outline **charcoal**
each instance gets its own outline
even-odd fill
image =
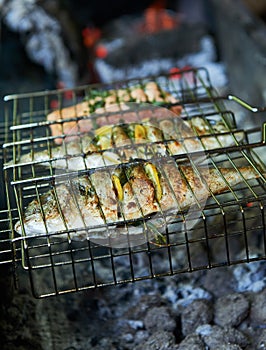
[[[173,350],[178,349],[177,345],[175,343],[175,339],[173,334],[169,332],[163,331],[158,331],[153,334],[143,343],[133,348],[133,350]]]
[[[154,307],[160,307],[162,303],[162,299],[160,295],[158,294],[152,293],[154,294],[145,295],[141,296],[136,305],[134,305],[128,309],[126,314],[132,319],[143,319],[147,313],[147,311]]]
[[[253,296],[253,300],[251,304],[250,317],[252,323],[257,326],[264,326],[265,328],[266,322],[266,287],[262,292],[254,294]]]
[[[158,57],[158,53],[160,53],[160,58],[177,57],[182,57],[187,54],[198,51],[200,38],[206,33],[202,27],[197,25],[190,25],[184,24],[176,30],[161,31],[155,34],[137,37],[130,40],[126,40],[125,44],[112,52],[106,57],[106,62],[116,68],[126,67],[130,64],[135,65],[140,63],[144,60],[150,60]]]
[[[185,308],[181,315],[182,331],[183,335],[188,335],[189,333],[193,333],[199,325],[211,322],[213,314],[212,312],[212,308],[210,304],[207,300],[201,299],[194,301]]]
[[[96,345],[93,344],[93,342],[89,345],[88,343],[87,345],[87,349],[92,349],[92,348],[96,350],[117,350],[117,348],[115,344],[114,345],[112,339],[106,337],[102,337]],[[79,349],[81,350],[82,348],[83,347],[79,348],[73,347],[73,349]],[[72,350],[72,348],[70,348],[71,350]]]
[[[185,339],[179,344],[178,349],[179,350],[205,350],[205,346],[200,337],[196,334],[189,334],[191,335],[187,335]]]
[[[249,344],[249,341],[247,337],[241,332],[235,328],[231,327],[225,327],[223,328],[224,336],[224,340],[226,340],[229,344],[229,342],[234,343],[244,348]]]
[[[221,297],[229,293],[229,292],[233,292],[234,280],[231,270],[222,267],[218,269],[213,269],[208,272],[208,274],[204,274],[202,280],[202,286],[207,290],[212,293],[212,295],[216,297],[216,298]]]
[[[240,349],[248,345],[248,339],[238,330],[231,327],[227,327],[223,328],[215,325],[213,326],[209,325],[205,325],[197,328],[196,333],[198,333],[204,341],[205,345],[211,350],[224,349]],[[231,347],[228,346],[233,346]]]
[[[258,338],[256,349],[261,350],[266,350],[266,329],[263,329],[260,336],[259,335],[259,340]]]
[[[235,344],[222,344],[217,347],[216,347],[212,349],[219,350],[241,350],[243,349],[239,346]],[[210,347],[209,349],[211,350],[212,348]]]
[[[214,321],[217,325],[224,326],[228,325],[229,326],[236,326],[240,324],[247,316],[249,311],[249,302],[246,297],[242,294],[238,293],[235,293],[219,298],[218,298],[214,306]]]
[[[168,308],[163,306],[159,307],[155,307],[148,311],[147,314],[144,319],[144,324],[147,330],[154,331],[158,330],[169,331],[169,332],[173,331],[176,327],[176,322],[172,316],[171,316]]]

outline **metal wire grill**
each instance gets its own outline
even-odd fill
[[[8,211],[6,210],[1,210],[0,213],[0,260],[0,264],[10,264],[13,262],[12,249],[12,243],[10,239],[9,218]]]
[[[239,129],[233,113],[225,109],[221,101],[216,99],[217,95],[211,84],[207,71],[203,69],[182,71],[177,77],[173,75],[163,75],[142,79],[137,79],[106,85],[86,86],[71,90],[71,99],[66,99],[70,91],[63,90],[11,96],[6,97],[7,105],[11,105],[6,112],[6,127],[9,126],[4,147],[4,173],[7,193],[8,207],[18,209],[9,211],[11,225],[10,236],[14,249],[21,257],[22,265],[29,273],[33,294],[37,297],[43,297],[103,286],[124,283],[227,265],[266,259],[265,206],[265,166],[259,155],[263,150],[266,136],[262,137],[260,128],[247,131]],[[165,240],[163,244],[148,241],[140,245],[118,248],[100,245],[90,240],[76,241],[67,227],[56,234],[47,234],[36,237],[20,236],[13,230],[18,218],[22,219],[25,206],[32,200],[36,198],[41,205],[41,195],[53,187],[56,178],[61,179],[60,175],[56,177],[53,166],[52,148],[55,142],[62,144],[66,151],[62,158],[68,161],[67,148],[68,143],[65,127],[66,123],[72,122],[76,123],[75,135],[79,137],[82,133],[77,122],[82,121],[89,121],[93,128],[97,128],[99,119],[113,117],[112,111],[104,110],[102,115],[75,115],[63,120],[47,121],[46,116],[51,112],[51,102],[55,101],[59,109],[90,98],[96,90],[104,92],[111,89],[117,92],[122,88],[129,88],[136,85],[143,86],[149,81],[155,81],[179,101],[182,106],[181,116],[187,121],[200,116],[209,126],[209,133],[216,141],[216,148],[211,150],[205,148],[205,137],[195,132],[194,138],[199,140],[207,156],[208,165],[218,171],[220,167],[232,167],[237,173],[240,166],[251,166],[260,176],[256,179],[248,181],[243,179],[240,185],[229,187],[226,193],[212,195],[204,207],[200,209],[200,219],[192,229],[186,229],[195,218],[181,211],[173,222],[165,227]],[[213,121],[221,123],[227,130],[223,135],[230,135],[233,141],[230,146],[223,147],[219,133],[213,127]],[[50,155],[51,160],[43,167],[39,166],[41,161],[36,161],[34,155],[41,150]],[[31,158],[23,163],[18,162],[22,154],[31,153]],[[51,128],[54,124],[60,127],[59,135],[51,135]],[[236,137],[239,132],[243,133],[244,139],[240,142]],[[173,156],[177,161],[182,161],[185,155]],[[145,218],[140,218],[139,223],[145,225]],[[202,101],[208,97],[208,103]],[[170,103],[161,103],[169,107]],[[119,112],[123,115],[122,108]]]

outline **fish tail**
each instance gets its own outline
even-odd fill
[[[237,170],[233,169],[220,168],[219,170],[214,172],[214,173],[209,174],[211,175],[210,188],[214,193],[220,193],[244,181],[246,181],[259,178],[261,177],[261,173],[257,170],[251,166],[247,166],[245,167],[239,167]]]

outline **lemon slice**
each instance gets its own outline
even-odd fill
[[[98,143],[103,151],[104,150],[105,150],[111,147],[112,145],[111,139],[109,137],[100,135],[99,138]]]
[[[136,141],[142,140],[146,139],[146,131],[145,127],[140,124],[136,124],[135,126],[134,135]]]
[[[113,126],[111,125],[105,125],[95,130],[95,134],[98,136],[104,136],[109,135],[109,137],[111,136],[112,132],[112,130]]]
[[[162,188],[160,183],[159,176],[158,172],[154,164],[150,163],[148,163],[143,167],[145,167],[145,171],[146,173],[153,183],[155,189],[155,193],[157,201],[160,201],[162,197]]]
[[[113,174],[112,177],[112,181],[115,189],[117,193],[118,199],[120,201],[124,200],[123,199],[123,190],[120,180],[118,176]]]

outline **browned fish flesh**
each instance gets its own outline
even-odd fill
[[[130,104],[148,103],[156,105],[170,104],[174,104],[178,103],[178,99],[168,92],[164,90],[154,81],[150,81],[143,86],[134,86],[117,90],[91,91],[85,100],[74,105],[55,110],[47,115],[47,120],[53,122],[67,120],[63,123],[52,123],[50,127],[53,136],[66,135],[73,131],[86,132],[90,131],[93,127],[93,121],[89,118],[70,121],[66,119],[93,116],[98,126],[114,124],[119,123],[122,117],[128,122],[136,122],[144,118],[155,116],[158,118],[166,118],[168,113],[166,108],[159,108],[152,111],[140,111],[140,113],[135,113],[127,112],[128,108],[126,104]],[[176,115],[180,115],[182,109],[181,105],[174,105],[169,109]],[[62,144],[62,138],[55,138],[56,144]],[[109,117],[105,114],[110,112],[113,112]]]

